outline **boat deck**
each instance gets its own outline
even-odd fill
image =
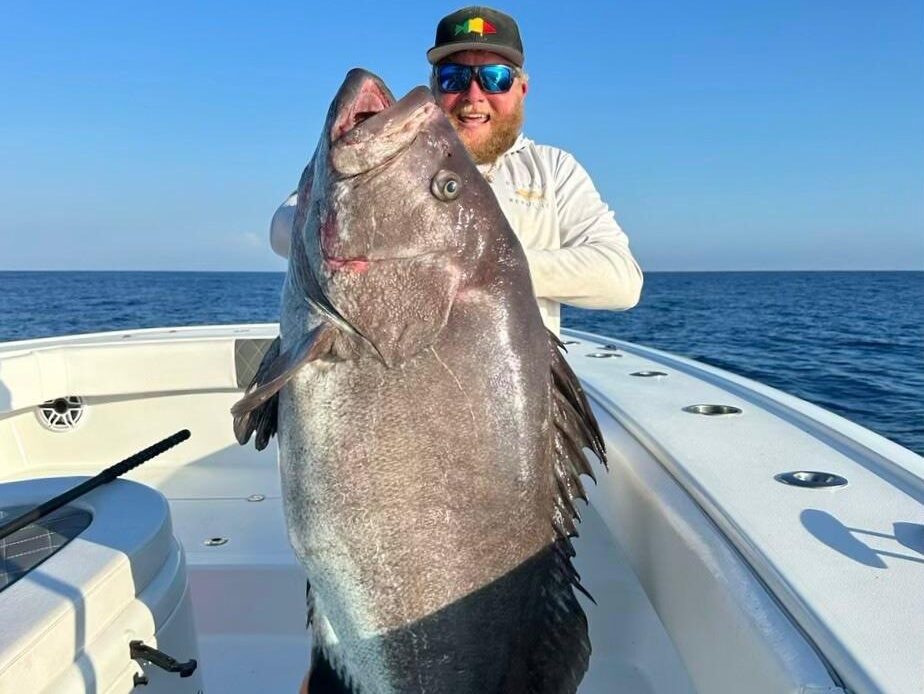
[[[307,666],[310,641],[305,625],[304,594],[306,581],[286,539],[274,447],[259,454],[257,462],[243,463],[250,454],[233,447],[206,460],[178,466],[153,460],[125,477],[160,490],[169,499],[175,534],[185,549],[206,692],[296,691]],[[594,649],[591,667],[579,691],[588,694],[617,691],[629,694],[684,693],[695,691],[673,646],[629,564],[598,514],[591,508],[586,510],[578,539],[576,566],[597,602],[596,606],[580,596],[588,617]],[[98,469],[69,466],[51,466],[30,470],[28,477],[48,477],[95,474]],[[218,537],[228,542],[213,547],[206,543]]]
[[[585,603],[595,655],[580,692],[781,692],[894,691],[924,693],[924,635],[920,627],[924,596],[924,459],[825,410],[733,374],[648,348],[571,332],[568,359],[588,391],[610,453],[610,470],[588,486],[591,506],[583,515],[576,565],[598,605]],[[136,331],[0,344],[0,481],[50,476],[90,475],[164,436],[188,427],[192,439],[127,475],[162,492],[169,501],[176,535],[185,549],[207,691],[294,691],[306,666],[309,643],[304,623],[304,578],[285,537],[274,446],[260,454],[233,441],[228,412],[252,372],[254,354],[276,334],[274,325]],[[66,433],[49,432],[40,422],[40,403],[70,394],[84,397],[84,420]],[[849,481],[846,485],[813,489],[781,484],[776,475],[799,470],[832,473]]]

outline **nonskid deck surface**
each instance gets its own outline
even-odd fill
[[[256,691],[295,692],[307,667],[310,641],[305,625],[304,574],[294,557],[286,537],[274,450],[259,456],[267,464],[250,467],[234,480],[217,460],[210,475],[194,464],[179,468],[150,464],[126,476],[164,491],[170,500],[174,531],[186,551],[206,692],[252,693]],[[583,694],[603,694],[614,691],[630,694],[682,693],[694,691],[672,644],[622,552],[593,508],[583,509],[575,565],[597,605],[580,596],[589,620],[593,650],[590,669],[579,691]],[[70,467],[39,469],[39,476],[83,474]],[[231,448],[228,458],[233,461],[237,452]],[[208,488],[208,497],[196,497]]]

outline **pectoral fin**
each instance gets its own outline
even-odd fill
[[[304,365],[329,353],[339,331],[328,323],[324,323],[309,332],[289,350],[282,352],[280,339],[276,338],[267,351],[243,398],[231,408],[235,436],[241,445],[245,445],[256,431],[255,445],[257,450],[265,448],[277,429],[277,404],[279,391]]]

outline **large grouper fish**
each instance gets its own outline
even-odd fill
[[[246,394],[233,408],[235,433],[242,445],[255,433],[259,449],[278,431],[283,498],[290,542],[307,572],[313,640],[310,692],[465,694],[575,692],[589,664],[590,648],[586,617],[575,595],[580,580],[571,564],[577,498],[585,498],[580,476],[591,473],[584,447],[604,461],[603,439],[578,381],[559,351],[560,343],[544,326],[533,293],[525,255],[490,189],[427,88],[418,86],[397,103],[379,77],[359,69],[350,71],[331,105],[316,151],[300,180],[278,339],[271,345]]]

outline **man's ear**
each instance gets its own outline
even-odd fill
[[[529,83],[526,81],[521,81],[522,93],[523,96],[525,97],[528,91]]]

